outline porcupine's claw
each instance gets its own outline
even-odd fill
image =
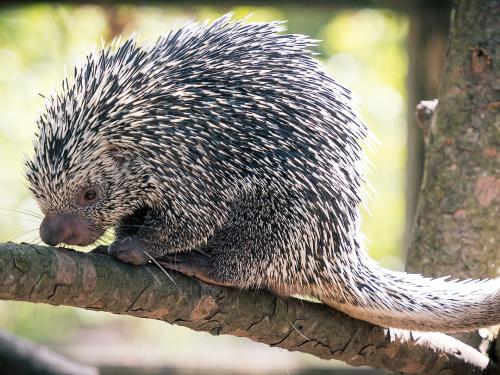
[[[127,263],[134,265],[142,265],[147,263],[150,259],[146,251],[146,246],[140,238],[136,237],[127,237],[122,240],[113,242],[109,247],[108,251],[110,256],[122,262]]]
[[[214,274],[214,270],[210,255],[194,250],[196,251],[191,251],[180,253],[164,256],[157,260],[159,264],[169,269],[177,271],[189,276],[196,278],[207,283],[219,285],[228,285],[228,283],[218,278]]]

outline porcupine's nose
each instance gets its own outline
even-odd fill
[[[48,245],[53,246],[63,243],[71,244],[73,238],[75,238],[78,231],[77,219],[75,216],[66,214],[46,214],[40,226],[39,232],[41,240]]]

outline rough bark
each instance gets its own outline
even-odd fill
[[[500,251],[496,240],[500,207],[499,151],[500,129],[499,115],[500,101],[500,81],[498,66],[500,55],[500,4],[494,0],[463,0],[457,1],[452,21],[444,72],[439,95],[439,104],[431,124],[425,130],[427,148],[423,183],[417,211],[416,222],[407,260],[407,270],[433,276],[451,275],[462,278],[498,277],[500,273]],[[493,329],[487,336],[472,333],[457,335],[462,340],[487,352],[494,333]]]
[[[309,353],[323,359],[337,359],[356,366],[364,365],[408,373],[429,374],[441,374],[451,371],[455,374],[465,374],[494,373],[493,363],[484,355],[453,338],[442,334],[410,332],[383,328],[351,318],[324,305],[294,299],[284,300],[264,291],[247,291],[208,285],[179,274],[171,273],[174,283],[157,267],[134,267],[118,262],[107,256],[32,245],[0,244],[0,299],[28,301],[71,306],[161,320],[217,335],[226,334],[243,337],[288,350]]]
[[[499,146],[500,134],[499,110],[500,106],[500,78],[498,74],[500,57],[500,6],[497,0],[465,0],[459,2],[452,22],[450,38],[436,116],[431,127],[425,165],[424,179],[420,196],[414,233],[408,257],[408,271],[421,272],[431,276],[453,275],[459,277],[500,277],[500,252],[496,239],[498,232],[498,219],[500,212]]]

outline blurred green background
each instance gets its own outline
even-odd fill
[[[368,177],[370,198],[363,212],[363,229],[370,255],[389,268],[403,269],[402,255],[405,220],[405,168],[407,156],[407,89],[409,16],[386,9],[326,9],[309,6],[255,7],[169,6],[28,5],[0,8],[0,241],[38,242],[38,226],[40,214],[24,183],[23,168],[23,154],[30,154],[35,121],[44,104],[41,95],[58,88],[67,66],[68,71],[93,48],[118,35],[128,36],[137,30],[141,41],[150,41],[191,19],[212,20],[230,10],[235,10],[235,19],[251,15],[250,21],[288,20],[289,32],[307,34],[322,41],[317,48],[320,58],[335,78],[354,91],[359,98],[361,113],[380,143],[374,151],[368,151],[371,165]],[[246,368],[260,372],[272,369],[283,374],[304,366],[334,366],[305,355],[293,354],[233,337],[216,338],[159,322],[122,317],[70,308],[0,301],[0,326],[53,348],[82,362],[98,364],[187,366],[197,368]]]

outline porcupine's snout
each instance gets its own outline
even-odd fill
[[[39,234],[42,241],[48,245],[53,246],[63,243],[70,245],[74,245],[85,246],[93,243],[100,236],[91,229],[92,225],[88,220],[69,214],[46,214],[40,226]]]

